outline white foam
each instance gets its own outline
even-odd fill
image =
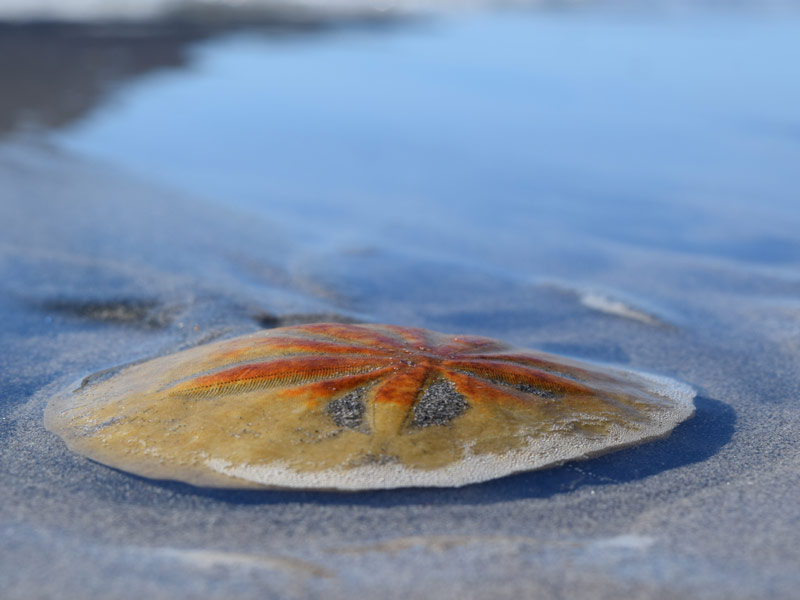
[[[601,294],[594,292],[587,292],[580,295],[580,302],[588,308],[608,314],[642,322],[647,324],[654,325],[662,323],[658,318],[623,301]]]

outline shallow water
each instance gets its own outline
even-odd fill
[[[741,15],[651,18],[516,13],[420,23],[387,31],[344,32],[300,41],[239,34],[208,42],[193,50],[189,69],[145,77],[114,97],[106,107],[60,132],[59,143],[197,195],[259,212],[298,236],[311,229],[314,245],[377,245],[384,249],[446,254],[478,266],[507,267],[523,277],[550,272],[537,261],[532,239],[557,229],[579,248],[596,241],[771,263],[800,260],[794,219],[775,227],[796,205],[800,84],[787,57],[796,52],[800,21]]]
[[[0,142],[0,327],[4,351],[0,356],[0,531],[0,586],[8,597],[344,597],[365,589],[374,597],[519,597],[793,597],[800,557],[798,494],[800,362],[800,171],[800,85],[789,59],[800,50],[800,19],[782,14],[684,12],[672,15],[540,11],[405,22],[392,27],[278,35],[236,30],[198,35],[153,33],[149,53],[118,31],[62,34],[64,56],[82,47],[79,61],[96,79],[73,98],[41,77],[41,111],[20,117],[10,94],[1,123],[16,123]],[[133,477],[72,455],[41,423],[49,395],[93,372],[258,328],[311,320],[365,320],[489,335],[517,344],[676,377],[698,389],[697,414],[668,439],[590,461],[454,490],[404,490],[353,495],[214,491]],[[41,34],[14,32],[17,47]]]

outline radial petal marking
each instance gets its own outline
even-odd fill
[[[208,396],[247,392],[259,389],[300,385],[304,383],[356,374],[367,373],[386,366],[386,361],[380,361],[375,357],[371,359],[358,359],[350,357],[327,357],[307,356],[299,358],[294,358],[242,365],[213,373],[192,378],[171,387],[168,392],[173,395]]]
[[[443,362],[443,367],[454,371],[468,373],[487,380],[512,385],[526,384],[543,390],[561,394],[592,394],[592,389],[576,381],[547,372],[524,366],[488,361],[476,361],[451,360]]]

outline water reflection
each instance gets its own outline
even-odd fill
[[[800,51],[800,20],[745,15],[631,17],[582,14],[518,13],[440,21],[387,33],[348,33],[289,44],[250,35],[234,35],[198,46],[192,69],[145,80],[125,91],[119,104],[63,131],[58,139],[69,148],[92,154],[204,197],[262,212],[314,243],[378,244],[455,255],[520,268],[531,261],[531,239],[600,238],[636,245],[776,263],[798,259],[796,196],[800,147],[793,135],[800,122],[800,83],[788,58]]]
[[[207,12],[195,14],[185,11],[160,21],[80,23],[37,22],[16,24],[0,20],[0,79],[2,86],[0,97],[0,135],[64,126],[86,116],[109,101],[115,92],[146,75],[189,68],[191,48],[199,42],[237,31],[245,31],[265,37],[284,39],[318,35],[338,28],[384,27],[401,21],[387,15],[341,16],[282,10],[259,13],[256,19],[249,14]]]

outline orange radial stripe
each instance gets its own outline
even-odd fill
[[[464,373],[445,371],[444,376],[455,384],[458,391],[472,403],[481,403],[489,406],[526,403],[531,401],[530,394],[526,395],[522,392],[515,389],[495,384],[490,381],[472,376]]]
[[[466,355],[463,357],[471,361],[490,361],[495,363],[508,364],[508,363],[522,365],[546,371],[553,371],[556,375],[560,373],[582,377],[602,379],[610,381],[615,379],[597,372],[591,372],[576,366],[571,365],[562,359],[560,361],[550,360],[522,354],[495,354]]]
[[[542,402],[554,401],[545,398],[541,398],[533,394],[498,384],[488,380],[463,373],[451,373],[447,376],[452,379],[461,393],[470,397],[473,401],[484,402],[490,405],[499,405],[502,400],[519,403]],[[631,406],[627,406],[610,397],[599,394],[596,390],[592,390],[588,397],[595,406],[593,410],[600,414],[600,409],[596,406],[601,404],[613,412],[635,416],[636,412]],[[566,401],[566,405],[570,405],[569,400],[576,400],[575,396],[567,396],[563,399],[555,399],[556,403]],[[586,395],[581,394],[581,399],[587,399]]]
[[[308,356],[242,365],[187,380],[176,385],[169,391],[174,394],[196,394],[244,391],[264,387],[293,386],[312,381],[370,372],[386,366],[388,361],[379,357],[368,359],[345,357],[326,357]]]
[[[422,388],[431,370],[425,366],[412,368],[397,375],[389,377],[383,381],[374,394],[369,416],[370,425],[378,441],[387,436],[395,436],[402,428],[408,418]]]
[[[374,403],[391,403],[404,405],[410,407],[416,402],[417,396],[430,372],[429,366],[416,366],[399,373],[383,381],[375,394],[374,399]]]
[[[524,366],[520,366],[504,362],[457,360],[443,361],[442,367],[454,371],[461,371],[490,381],[515,385],[525,384],[547,391],[574,394],[592,394],[594,390],[582,384],[558,375]]]
[[[303,396],[317,399],[315,404],[326,404],[330,399],[348,392],[359,387],[371,385],[374,380],[391,374],[392,367],[384,367],[369,372],[342,376],[334,378],[301,383],[294,387],[281,391],[282,397],[287,399],[299,396]]]

